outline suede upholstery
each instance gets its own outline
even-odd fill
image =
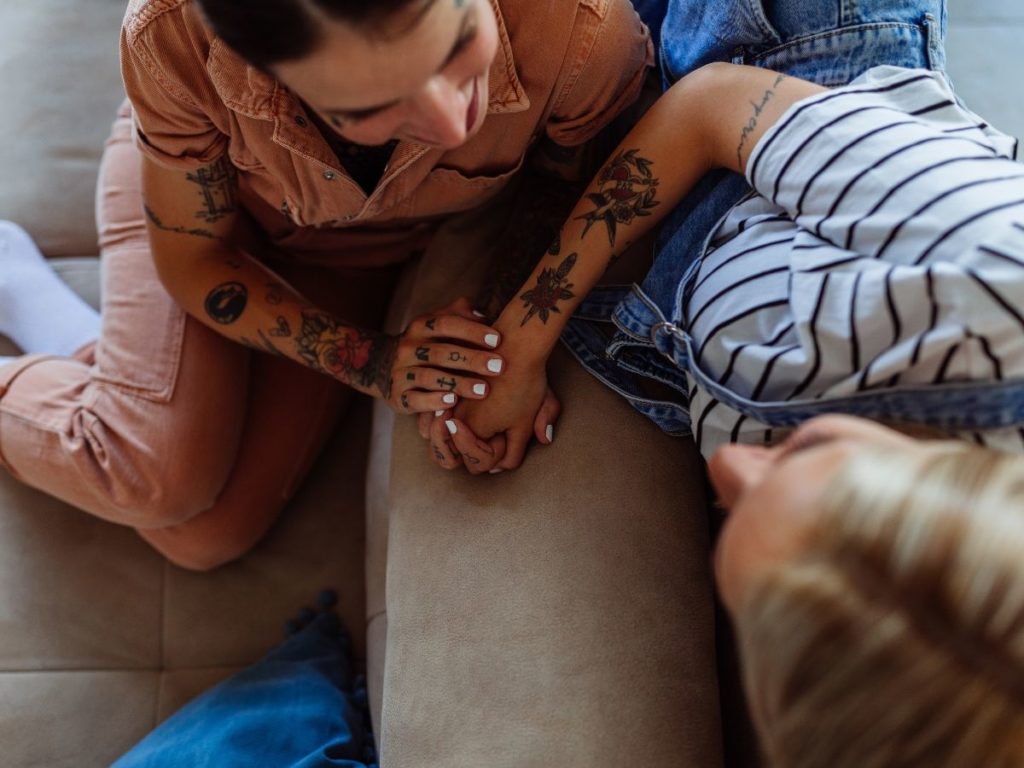
[[[131,531],[100,521],[0,475],[0,763],[14,768],[106,765],[189,698],[261,655],[282,636],[283,622],[326,585],[339,589],[339,610],[368,666],[372,709],[384,766],[589,766],[604,764],[713,768],[722,762],[706,522],[698,461],[688,444],[664,436],[559,352],[551,376],[566,405],[552,448],[533,450],[521,471],[484,479],[444,473],[432,465],[410,419],[358,402],[280,522],[257,548],[239,562],[203,575],[169,566]],[[0,5],[0,215],[26,226],[70,284],[96,306],[99,300],[92,192],[102,145],[122,92],[117,73],[117,34],[125,0],[38,0]],[[473,288],[481,274],[472,256],[502,212],[499,206],[448,225],[421,260],[410,266],[392,306],[393,325]]]

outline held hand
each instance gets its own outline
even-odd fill
[[[430,441],[432,457],[444,468],[453,469],[463,463],[471,474],[519,468],[532,435],[542,444],[549,445],[553,438],[553,428],[561,409],[558,399],[547,385],[543,366],[538,371],[522,371],[516,376],[496,382],[491,394],[486,401],[464,401],[452,412],[448,411],[428,422],[428,416],[420,417],[420,432]]]
[[[461,298],[444,308],[421,316],[412,321],[403,333],[394,338],[395,352],[391,370],[389,391],[386,398],[390,406],[400,413],[433,412],[454,407],[461,399],[480,400],[487,396],[495,379],[505,368],[503,357],[492,350],[500,343],[500,333],[484,323],[471,311],[469,299]]]

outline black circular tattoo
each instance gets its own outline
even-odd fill
[[[226,282],[214,288],[206,298],[205,307],[207,314],[217,322],[221,324],[230,324],[235,322],[242,314],[246,306],[248,293],[246,287],[240,282]]]

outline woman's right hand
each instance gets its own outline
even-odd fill
[[[487,379],[500,375],[505,366],[503,358],[493,350],[500,344],[500,333],[482,321],[480,316],[473,312],[470,300],[464,297],[445,307],[414,319],[405,330],[395,338],[395,348],[387,403],[399,413],[434,412],[451,408],[462,398],[481,400],[491,391]]]

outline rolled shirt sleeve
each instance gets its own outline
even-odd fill
[[[121,37],[121,68],[126,92],[133,108],[137,145],[142,154],[162,166],[174,169],[191,170],[210,163],[226,151],[229,137],[216,127],[205,104],[215,95],[206,71],[200,67],[192,49],[197,43],[184,20],[168,15],[135,32],[127,22]]]

